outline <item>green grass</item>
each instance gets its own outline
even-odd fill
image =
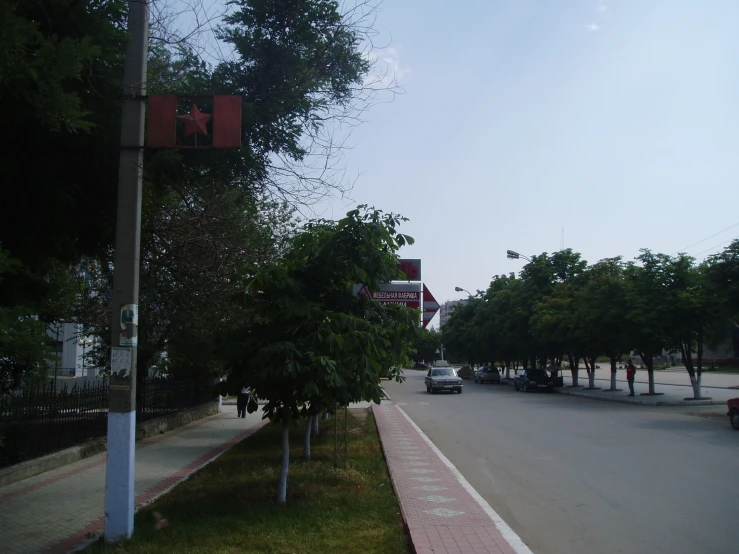
[[[134,535],[131,540],[107,546],[99,540],[84,552],[145,553],[333,553],[360,553],[407,554],[408,541],[382,453],[374,420],[370,413],[364,421],[349,413],[348,460],[344,468],[333,470],[333,419],[322,422],[320,438],[313,438],[311,462],[303,461],[303,429],[295,427],[290,435],[291,457],[286,506],[275,503],[281,456],[279,425],[270,424],[237,445],[211,464],[136,515]],[[153,512],[159,512],[170,524],[156,531]]]

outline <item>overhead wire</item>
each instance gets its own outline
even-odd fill
[[[715,233],[699,241],[677,251],[672,254],[673,255],[677,254],[681,252],[685,252],[689,249],[710,239],[726,231],[735,227],[739,226],[739,221],[730,226]],[[731,241],[726,241],[729,242]],[[707,249],[710,250],[712,249]]]
[[[715,249],[731,242],[735,240],[737,238],[733,238],[719,244],[705,250],[695,255],[694,257],[700,256],[700,255]]]

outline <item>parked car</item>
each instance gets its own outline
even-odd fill
[[[562,380],[562,377],[553,377],[546,371],[542,369],[527,369],[519,372],[514,379],[514,387],[516,391],[521,390],[525,392],[533,390],[545,389],[551,391],[556,386],[563,386],[558,382]]]
[[[497,368],[492,366],[484,366],[479,368],[475,376],[474,381],[477,383],[494,383],[499,384],[501,381],[501,377],[499,372]]]
[[[727,414],[730,420],[731,425],[735,430],[739,430],[739,398],[728,399],[728,412]]]
[[[461,378],[457,376],[455,370],[451,367],[433,367],[429,369],[425,379],[425,383],[427,392],[434,394],[441,391],[457,392],[461,394],[463,389],[463,383]]]

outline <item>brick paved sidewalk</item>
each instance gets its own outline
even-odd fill
[[[99,534],[104,526],[105,452],[95,456],[31,478],[0,488],[0,549],[4,554],[57,553],[70,552]],[[222,413],[193,423],[162,435],[138,442],[136,448],[135,501],[137,508],[148,503],[171,488],[263,425],[260,414],[249,414],[246,419],[237,419],[235,407],[224,406]]]
[[[530,550],[467,482],[450,462],[412,421],[401,408],[390,403],[372,406],[392,481],[401,506],[402,513],[409,530],[416,554],[531,554]]]

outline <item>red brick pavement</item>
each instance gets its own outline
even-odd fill
[[[401,408],[390,403],[372,406],[392,481],[401,506],[401,510],[417,554],[532,554],[521,540],[474,490],[444,456],[410,419]]]
[[[1,554],[65,553],[75,549],[99,535],[104,526],[105,452],[91,458],[0,488],[0,550]],[[237,418],[235,407],[227,406],[221,415],[210,417],[156,437],[137,443],[135,486],[135,502],[137,509],[153,500],[265,424],[258,414],[251,414],[245,419]]]

